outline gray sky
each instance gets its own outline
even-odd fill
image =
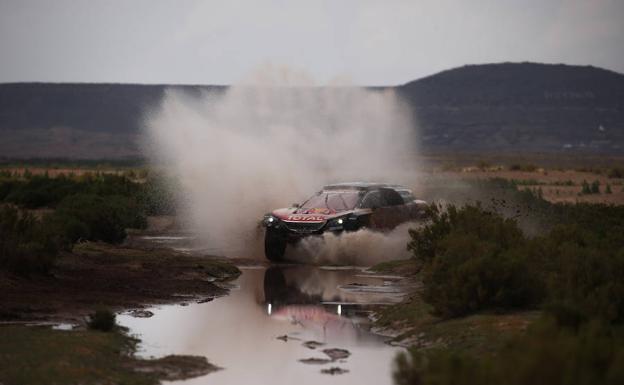
[[[303,70],[318,83],[327,83],[337,78],[364,85],[385,85],[398,84],[463,64],[508,61],[531,61],[595,65],[624,73],[624,0],[416,0],[412,1],[322,0],[301,1],[297,0],[254,1],[232,0],[213,1],[185,0],[83,0],[0,0],[0,82],[25,81],[49,81],[232,84],[238,82],[259,66],[270,64]]]

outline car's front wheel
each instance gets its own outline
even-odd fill
[[[273,262],[277,262],[282,261],[285,253],[287,243],[285,239],[278,234],[273,230],[267,228],[265,235],[265,254],[266,258]]]

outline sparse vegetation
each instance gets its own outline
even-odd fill
[[[171,214],[173,210],[174,195],[166,186],[172,182],[157,174],[149,174],[144,170],[135,171],[131,170],[121,175],[110,173],[93,173],[89,172],[79,175],[68,175],[61,173],[54,177],[49,176],[47,172],[40,175],[33,175],[26,169],[22,174],[5,171],[0,176],[0,201],[14,204],[24,209],[55,208],[68,197],[79,195],[93,195],[103,197],[123,197],[134,202],[135,207],[148,215],[165,214]],[[143,182],[136,182],[134,178],[138,178]]]
[[[92,194],[78,194],[66,198],[58,205],[57,210],[45,218],[56,227],[58,232],[64,236],[70,245],[80,240],[104,241],[110,243],[120,243],[126,238],[126,228],[144,228],[146,224],[146,218],[136,201],[117,195],[105,197]]]
[[[592,194],[599,194],[600,192],[600,183],[598,180],[594,180],[596,181],[592,182],[591,187],[590,189]]]
[[[86,240],[119,243],[125,239],[127,228],[143,228],[147,225],[146,216],[174,212],[174,198],[160,177],[148,177],[144,183],[134,182],[127,177],[113,174],[88,173],[78,176],[67,176],[63,173],[51,178],[46,172],[42,175],[33,175],[27,169],[23,173],[3,172],[0,176],[0,222],[1,230],[0,248],[1,252],[0,268],[26,274],[33,272],[47,272],[52,265],[59,250],[69,250],[75,242]],[[43,214],[35,216],[29,210],[48,208]]]
[[[445,317],[453,317],[488,308],[515,308],[527,306],[536,302],[539,297],[539,285],[530,273],[528,259],[522,256],[525,239],[516,222],[489,211],[484,210],[478,205],[467,205],[460,209],[450,205],[445,211],[433,204],[430,208],[431,223],[421,230],[410,230],[412,240],[408,246],[416,259],[423,266],[424,300],[433,306],[435,314]]]
[[[12,271],[19,274],[40,273],[47,273],[52,266],[55,260],[61,245],[57,234],[28,212],[21,212],[13,206],[0,206],[0,268]]]
[[[486,317],[490,311],[539,309],[544,316],[532,323],[527,332],[505,333],[489,336],[485,331],[475,337],[461,335],[449,342],[418,344],[396,359],[395,380],[396,384],[521,384],[528,383],[569,384],[617,383],[624,381],[624,339],[624,207],[601,204],[549,204],[533,192],[512,191],[516,187],[509,183],[507,187],[519,199],[528,203],[543,226],[540,234],[532,237],[522,233],[515,219],[507,219],[494,209],[486,209],[478,204],[469,204],[461,207],[451,206],[443,210],[438,206],[431,206],[431,223],[419,230],[412,230],[410,247],[416,264],[422,264],[421,274],[424,286],[421,293],[392,312],[382,312],[380,321],[387,324],[400,323],[404,318],[416,326],[409,335],[426,330],[428,341],[435,339],[435,330],[458,322],[473,331],[473,317]],[[427,309],[424,304],[414,307],[420,300],[430,304],[431,315],[416,317],[410,321],[410,308]],[[492,185],[500,188],[504,183],[493,180]],[[481,341],[466,344],[460,341]],[[487,344],[492,350],[482,349]],[[477,351],[489,354],[472,354]]]
[[[600,194],[600,183],[598,180],[594,180],[591,184],[584,180],[582,184],[582,188],[580,193],[581,195],[596,194]]]
[[[539,300],[572,303],[587,314],[600,317],[609,321],[624,320],[624,302],[616,298],[624,298],[624,284],[617,283],[624,278],[624,207],[592,204],[550,205],[549,214],[555,223],[545,235],[529,238],[521,232],[515,220],[504,218],[496,212],[485,210],[480,205],[467,205],[460,208],[451,205],[445,211],[434,205],[430,207],[431,223],[422,229],[409,231],[412,239],[408,246],[417,262],[423,266],[424,299],[433,306],[436,314],[448,317],[457,316],[485,309],[499,309],[525,307]]]

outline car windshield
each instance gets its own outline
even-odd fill
[[[310,198],[301,205],[302,209],[324,208],[336,211],[342,211],[354,209],[358,202],[361,194],[357,191],[322,191]]]

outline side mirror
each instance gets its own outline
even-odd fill
[[[299,208],[300,206],[301,205],[297,203],[293,203],[292,206],[294,208]]]

